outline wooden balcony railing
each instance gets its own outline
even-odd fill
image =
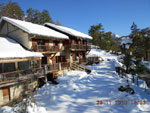
[[[61,62],[61,69],[68,69],[70,66],[70,62]]]
[[[58,51],[58,47],[56,46],[51,46],[39,45],[35,45],[37,46],[32,46],[32,49],[37,52],[57,52]]]
[[[0,74],[0,82],[6,82],[15,81],[29,79],[33,78],[37,78],[42,75],[43,75],[44,71],[43,72],[43,68],[37,68],[35,69],[23,70],[11,72],[3,73]]]
[[[82,44],[84,45],[80,44],[74,44],[64,47],[66,48],[70,48],[72,50],[77,50],[86,51],[91,49],[91,46],[90,45],[86,45]]]
[[[87,62],[86,59],[79,59],[79,63],[83,64]]]
[[[59,70],[59,63],[55,63],[57,64],[51,64],[47,65],[47,71],[55,71]]]
[[[87,50],[91,50],[91,45],[87,45],[87,49],[86,47]]]

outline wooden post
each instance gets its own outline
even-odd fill
[[[15,70],[18,71],[18,62],[15,62]],[[18,77],[18,81],[19,79],[20,73],[17,73]]]
[[[48,74],[47,73],[47,65],[44,65],[44,75]]]
[[[61,62],[59,62],[59,70],[61,70]]]

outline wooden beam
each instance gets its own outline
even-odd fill
[[[6,63],[17,62],[24,61],[35,60],[39,60],[41,58],[15,58],[13,59],[0,59],[0,63]]]

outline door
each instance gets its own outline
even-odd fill
[[[58,49],[59,50],[60,50],[59,43],[58,41],[54,41],[54,47],[55,45]]]
[[[49,48],[49,40],[45,40],[45,50],[47,51],[51,50]]]
[[[42,58],[42,64],[47,64],[47,57],[45,56],[43,57]]]
[[[4,87],[3,89],[2,87],[3,96],[3,100],[4,102],[8,102],[10,100],[10,96],[9,87]]]
[[[55,64],[56,64],[56,57],[55,55],[52,59],[52,63]]]
[[[35,51],[37,51],[37,40],[33,39],[32,40],[32,49]]]

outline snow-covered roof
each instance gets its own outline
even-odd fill
[[[1,59],[8,58],[20,58],[35,57],[42,57],[43,55],[41,53],[28,51],[26,50],[18,43],[16,41],[9,38],[4,37],[0,37],[0,57]]]
[[[56,29],[60,31],[68,34],[75,37],[86,39],[92,39],[92,37],[88,35],[75,30],[67,27],[62,26],[49,23],[45,23],[44,25],[46,25],[52,28]]]
[[[2,17],[0,21],[1,24],[2,20],[4,20],[14,25],[15,26],[16,26],[21,29],[30,34],[38,35],[43,36],[55,38],[62,39],[69,39],[69,38],[68,36],[58,32],[54,30],[48,28],[42,25],[34,24],[33,23],[19,20],[6,17]]]

